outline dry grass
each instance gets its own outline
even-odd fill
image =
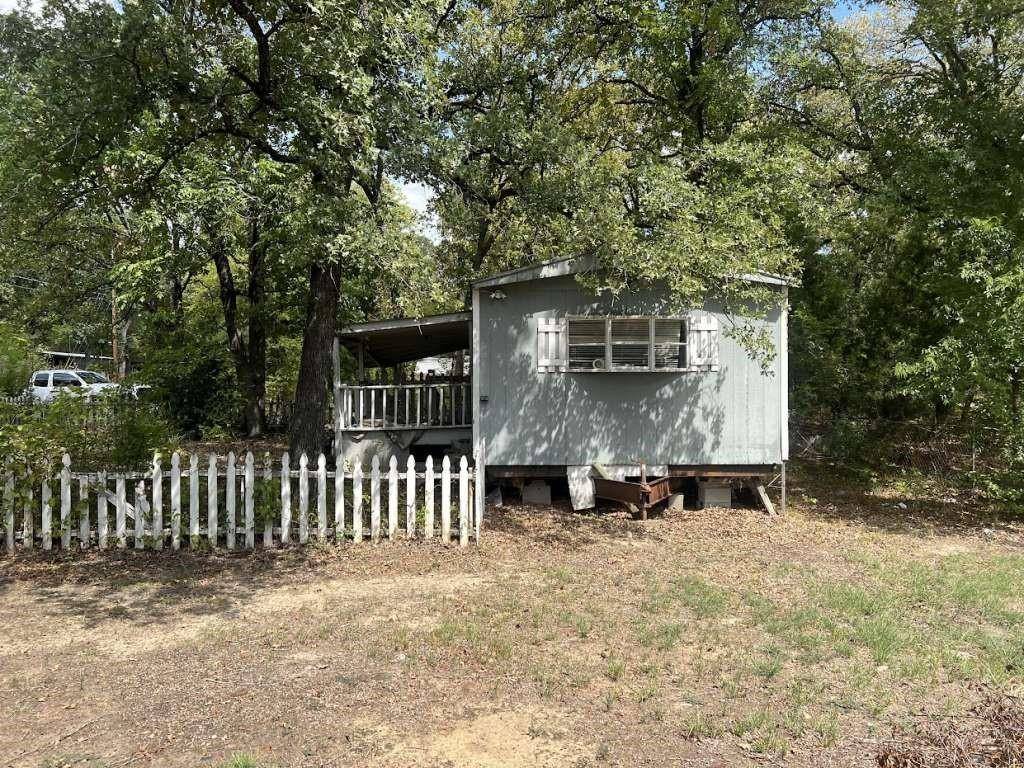
[[[563,508],[491,510],[483,546],[461,553],[422,543],[315,549],[245,556],[121,553],[0,560],[0,757],[0,765],[198,765],[447,766],[759,765],[770,759],[792,765],[872,765],[896,728],[909,729],[917,718],[969,718],[983,696],[1015,694],[1024,677],[1024,534],[1019,526],[933,486],[887,482],[865,487],[838,482],[820,467],[797,469],[789,517],[771,521],[755,510],[685,512],[640,523],[614,511],[578,516]]]

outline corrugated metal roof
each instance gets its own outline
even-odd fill
[[[471,312],[456,313],[416,318],[391,319],[354,324],[343,329],[338,335],[339,342],[356,355],[361,343],[368,358],[367,365],[388,366],[470,348]]]

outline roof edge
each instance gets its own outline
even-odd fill
[[[498,273],[472,281],[472,288],[486,288],[539,279],[567,276],[598,268],[597,261],[594,257],[570,257],[540,263]],[[750,282],[776,286],[799,287],[800,283],[797,279],[766,272],[755,272],[738,275],[738,279]]]
[[[346,326],[338,331],[336,335],[341,337],[381,331],[394,330],[405,328],[426,327],[436,325],[463,321],[468,322],[473,318],[470,310],[461,312],[419,317],[420,318],[396,318],[353,324]]]

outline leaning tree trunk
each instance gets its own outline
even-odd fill
[[[336,262],[325,264],[313,264],[310,269],[310,290],[297,385],[290,429],[290,450],[295,457],[305,453],[312,458],[324,448],[325,437],[326,409],[332,369],[332,348],[336,327],[336,317],[339,298],[340,268]]]

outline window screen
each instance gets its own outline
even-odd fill
[[[568,323],[568,345],[569,367],[574,369],[589,370],[602,370],[607,368],[606,353],[606,322],[604,318],[598,319],[570,319]]]
[[[648,318],[624,318],[611,320],[611,333],[610,337],[611,351],[611,368],[616,369],[650,369],[650,323]]]
[[[662,370],[679,369],[686,368],[687,364],[686,345],[686,324],[684,320],[670,319],[655,319],[654,324],[654,368]]]

